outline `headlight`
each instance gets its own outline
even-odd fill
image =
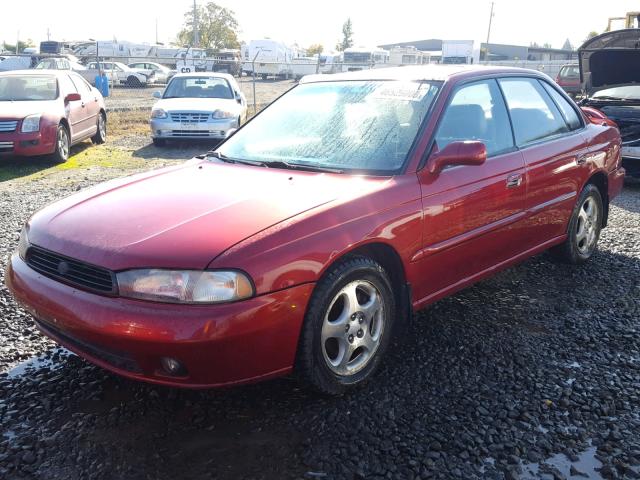
[[[162,119],[167,118],[168,116],[167,112],[164,110],[160,108],[156,109],[153,109],[151,113],[151,118]]]
[[[35,114],[26,117],[22,123],[21,132],[23,133],[38,132],[40,129],[40,124],[41,114]]]
[[[177,271],[157,269],[143,269],[120,272],[116,274],[120,296],[160,302],[206,304],[235,301],[248,298],[254,295],[253,284],[245,274],[237,271],[201,271],[191,270]]]
[[[17,250],[18,254],[21,259],[26,260],[27,251],[30,245],[29,243],[27,229],[26,224],[22,229],[20,236],[18,245]]]
[[[232,112],[221,110],[216,110],[212,115],[214,119],[223,119],[232,118],[235,116]]]

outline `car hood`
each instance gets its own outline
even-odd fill
[[[66,198],[41,210],[29,221],[29,240],[33,244],[76,259],[114,270],[144,267],[202,269],[226,249],[271,226],[331,201],[346,193],[352,196],[375,188],[381,181],[363,181],[362,177],[226,164],[220,162],[194,159],[186,164],[106,183]]]
[[[171,98],[169,99],[160,99],[154,106],[154,108],[161,108],[167,111],[193,111],[197,112],[204,111],[209,112],[221,109],[230,109],[240,106],[234,99],[206,98]]]
[[[640,40],[640,29],[633,28],[604,33],[585,42],[578,50],[580,70],[580,77],[587,95],[591,95],[597,91],[618,86],[628,85],[640,82],[640,69],[636,66],[640,65],[640,51],[638,47]]]
[[[31,114],[45,112],[49,112],[55,107],[57,100],[51,101],[0,101],[0,119],[21,119]]]

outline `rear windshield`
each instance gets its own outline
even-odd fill
[[[32,75],[20,77],[20,76],[11,75],[0,77],[0,101],[38,101],[55,100],[58,96],[58,88],[56,78],[51,75]]]
[[[565,66],[561,68],[560,75],[562,77],[579,77],[579,68],[576,64],[575,66]]]

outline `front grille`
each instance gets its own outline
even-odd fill
[[[218,131],[200,130],[171,130],[171,135],[175,137],[196,137],[200,136],[205,137],[224,137],[226,132],[222,130]]]
[[[177,112],[170,112],[171,120],[175,122],[196,123],[200,123],[207,122],[211,118],[211,114],[207,113],[199,113]]]
[[[0,141],[0,153],[13,151],[14,147],[14,142],[10,141]]]
[[[31,268],[44,275],[54,279],[82,289],[105,294],[116,294],[115,274],[109,270],[66,257],[42,248],[35,246],[30,246],[27,252],[26,262]]]
[[[63,332],[58,328],[47,322],[46,323],[40,319],[36,318],[36,323],[42,331],[50,336],[59,338],[60,341],[70,348],[74,348],[81,352],[84,352],[117,368],[134,373],[142,373],[142,370],[136,361],[127,353],[110,349],[90,343],[84,340],[80,340]]]
[[[18,121],[0,121],[0,133],[13,132],[15,131],[17,127]]]

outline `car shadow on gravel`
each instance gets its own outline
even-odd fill
[[[47,156],[24,157],[10,156],[0,156],[0,183],[18,178],[24,177],[58,165]],[[89,142],[83,142],[72,147],[70,151],[70,156],[77,155],[93,145]]]
[[[634,179],[625,179],[624,188],[625,192],[629,193],[635,197],[635,202],[628,202],[620,203],[619,199],[615,199],[613,203],[615,205],[625,209],[633,213],[640,213],[640,179]]]
[[[164,146],[160,147],[150,143],[140,148],[136,149],[133,153],[133,157],[148,159],[156,158],[160,158],[176,160],[185,159],[190,159],[197,155],[202,154],[216,147],[221,142],[208,140],[177,140],[170,141]]]
[[[0,408],[5,441],[0,436],[0,475],[20,473],[43,478],[78,478],[90,473],[89,478],[220,479],[330,478],[341,479],[426,478],[527,478],[533,464],[540,475],[548,471],[548,478],[564,478],[553,473],[558,467],[543,462],[562,453],[568,465],[593,445],[604,470],[587,472],[593,478],[633,477],[640,457],[640,398],[637,393],[640,382],[640,293],[638,249],[633,256],[602,250],[585,266],[567,266],[550,261],[548,255],[538,256],[422,311],[397,340],[380,373],[369,385],[345,397],[329,398],[316,395],[289,378],[226,390],[190,391],[152,386],[119,378],[74,356],[24,376],[0,379]]]

